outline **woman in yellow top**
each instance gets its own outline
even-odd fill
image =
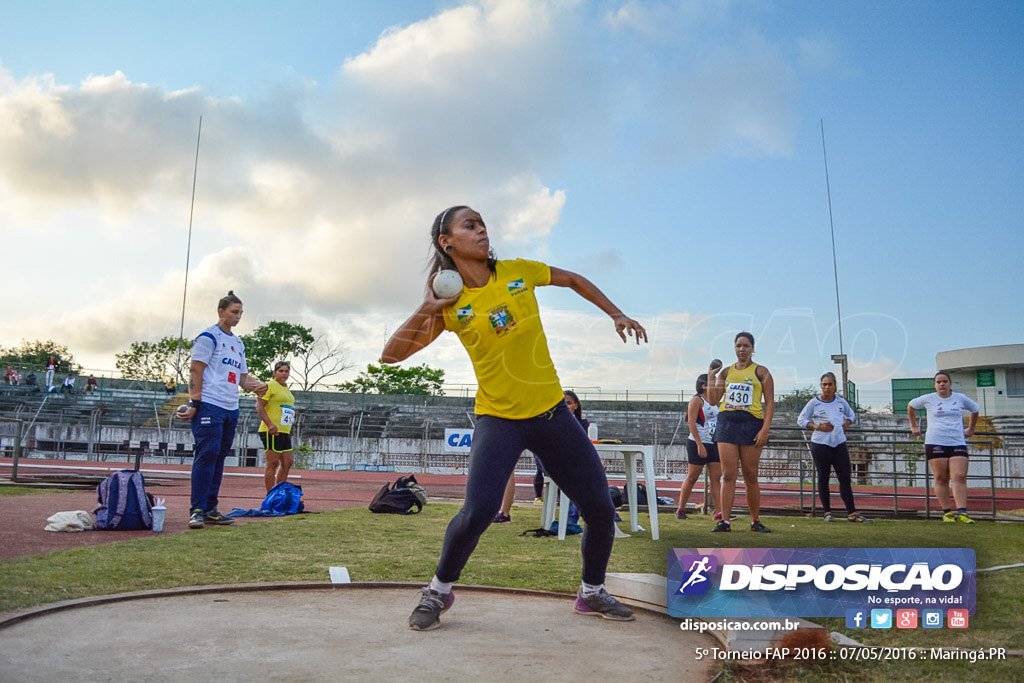
[[[619,310],[593,283],[578,274],[526,260],[498,261],[491,252],[487,228],[480,214],[466,206],[453,206],[436,216],[432,228],[433,270],[456,269],[465,285],[460,293],[450,299],[439,299],[432,290],[432,273],[422,304],[388,341],[381,357],[384,363],[398,363],[433,342],[446,329],[456,333],[469,354],[477,378],[476,421],[463,507],[448,524],[439,563],[408,623],[412,630],[429,630],[440,626],[439,616],[454,603],[452,587],[500,505],[504,488],[523,450],[528,449],[538,456],[546,471],[569,498],[575,501],[587,522],[582,541],[583,582],[574,604],[574,612],[617,620],[632,620],[632,612],[604,590],[603,585],[614,536],[614,512],[600,459],[582,426],[565,404],[561,384],[552,363],[540,318],[534,289],[547,284],[570,288],[612,317],[616,332],[625,343],[627,335],[646,340],[645,328]]]
[[[279,361],[274,365],[273,381],[267,383],[267,392],[257,400],[257,413],[261,420],[258,435],[265,449],[265,486],[268,493],[276,484],[286,481],[293,462],[293,448],[290,432],[295,420],[294,396],[287,387],[286,383],[290,376],[290,364],[286,361]]]
[[[734,348],[737,362],[725,368],[712,364],[708,372],[707,400],[712,403],[720,401],[718,419],[714,440],[718,446],[722,472],[721,519],[712,532],[731,532],[730,520],[738,471],[741,467],[745,485],[747,502],[751,515],[751,531],[766,533],[771,531],[759,520],[760,500],[758,473],[761,452],[767,441],[775,407],[773,378],[767,368],[753,362],[754,338],[749,332],[739,332],[734,339]]]

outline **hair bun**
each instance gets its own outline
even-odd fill
[[[228,291],[228,296],[233,296],[235,295],[232,289]]]

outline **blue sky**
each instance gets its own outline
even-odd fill
[[[815,384],[839,347],[821,127],[824,122],[837,249],[844,343],[864,404],[887,404],[891,377],[931,375],[939,350],[1022,342],[1019,263],[1024,230],[1024,47],[1024,4],[1017,2],[573,2],[510,0],[479,2],[0,2],[0,227],[8,284],[1,296],[0,346],[37,338],[58,339],[90,369],[113,370],[113,354],[137,340],[178,334],[197,124],[203,116],[186,317],[187,335],[214,321],[215,301],[231,287],[246,301],[241,333],[274,318],[300,322],[347,345],[356,371],[377,358],[386,335],[415,307],[422,291],[430,222],[448,204],[469,203],[487,219],[498,256],[535,258],[585,274],[652,333],[648,347],[622,346],[606,317],[568,291],[541,290],[554,361],[566,386],[636,393],[689,391],[712,355],[730,359],[732,335],[744,328],[757,336],[756,359],[771,368],[781,390]],[[447,335],[411,361],[444,367],[451,383],[474,381],[459,342]]]

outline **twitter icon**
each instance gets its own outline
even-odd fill
[[[892,611],[888,609],[873,609],[871,612],[871,627],[877,629],[892,629]]]

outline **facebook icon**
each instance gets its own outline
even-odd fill
[[[866,627],[866,611],[862,609],[848,609],[846,612],[846,628],[856,628],[858,629]]]

